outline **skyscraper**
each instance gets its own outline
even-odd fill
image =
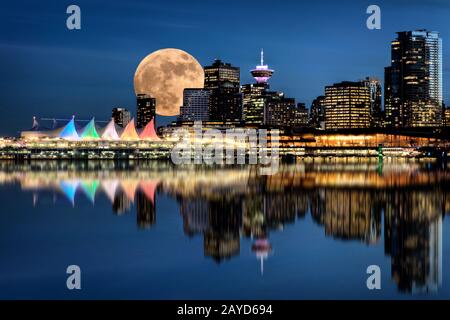
[[[261,49],[261,57],[260,64],[250,71],[256,82],[252,84],[246,84],[241,87],[242,98],[243,102],[243,120],[247,126],[267,126],[280,127],[285,126],[287,127],[299,125],[299,120],[301,116],[295,104],[295,99],[286,97],[283,92],[269,91],[269,87],[268,81],[275,71],[264,64],[264,53]]]
[[[138,94],[137,97],[137,123],[136,127],[138,128],[142,128],[146,126],[155,116],[156,112],[156,99],[151,97],[151,96],[144,94]]]
[[[184,89],[183,94],[183,105],[180,109],[180,114],[178,117],[178,121],[209,121],[209,107],[211,91],[207,89],[197,88],[190,88],[188,89]]]
[[[381,101],[382,97],[382,93],[381,84],[379,80],[375,78],[368,77],[362,82],[369,88],[370,92],[370,127],[383,127],[382,116],[382,103]]]
[[[267,83],[255,83],[253,84],[245,84],[241,86],[242,100],[243,116],[243,120],[246,125],[262,125],[264,122],[264,110],[266,103],[267,97],[266,92],[269,86]]]
[[[264,58],[263,51],[261,51],[261,58],[260,65],[257,65],[256,68],[250,71],[256,82],[252,84],[246,84],[241,87],[242,98],[243,120],[248,125],[263,125],[265,121],[265,108],[270,95],[268,81],[275,70],[269,69],[268,65],[264,65]]]
[[[440,126],[442,122],[442,41],[437,32],[422,30],[397,32],[397,39],[391,42],[391,65],[385,69],[385,108],[387,125],[393,127],[407,127]]]
[[[269,94],[268,93],[264,110],[264,125],[273,126],[277,127],[280,126],[288,126],[292,124],[292,120],[295,120],[295,109],[296,111],[295,99],[289,98],[284,97],[284,93],[275,93]]]
[[[450,127],[450,107],[446,107],[444,103],[443,106],[443,113],[442,118],[444,128],[445,127]]]
[[[113,108],[112,111],[112,118],[114,119],[114,123],[121,127],[125,127],[130,121],[131,119],[131,115],[129,111],[125,108],[121,108],[120,107],[116,108]]]
[[[212,65],[204,67],[205,78],[204,83],[204,88],[212,90],[211,91],[209,106],[209,120],[214,121],[240,121],[242,117],[240,87],[240,69],[231,65],[231,64],[222,62],[221,60],[216,59]]]
[[[302,127],[307,127],[309,118],[308,110],[306,107],[305,103],[297,103],[297,107],[293,112],[293,116],[291,120],[291,126]]]
[[[327,86],[325,90],[325,98],[324,102],[325,112],[325,127],[327,130],[361,128],[368,128],[370,125],[370,112],[371,102],[370,89],[366,86],[364,82],[347,82],[337,83],[331,86]]]
[[[318,129],[325,129],[325,110],[324,106],[325,96],[319,96],[315,99],[314,99],[311,105],[309,123],[311,127]]]

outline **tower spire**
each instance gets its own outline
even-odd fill
[[[262,47],[261,52],[261,64],[259,65],[263,66],[264,64],[264,52]]]

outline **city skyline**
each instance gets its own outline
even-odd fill
[[[0,3],[0,188],[2,249],[0,253],[0,300],[145,300],[156,305],[155,312],[178,317],[289,317],[303,300],[343,301],[450,300],[450,236],[450,0],[320,0],[306,3],[298,0],[129,0],[125,1],[79,0],[74,2],[21,0]]]
[[[92,18],[104,7],[98,2],[89,5],[83,2],[79,3],[83,13],[83,28],[77,34],[55,29],[55,37],[42,36],[42,28],[55,27],[60,20],[64,23],[66,16],[57,17],[58,7],[50,6],[46,23],[39,20],[38,15],[30,17],[29,23],[36,23],[38,28],[29,33],[13,16],[17,8],[12,5],[2,23],[12,23],[13,30],[17,30],[17,37],[13,40],[5,27],[1,33],[6,41],[2,42],[6,78],[13,79],[5,83],[5,96],[3,100],[2,134],[14,135],[20,129],[29,127],[29,120],[33,115],[52,116],[64,116],[76,110],[78,118],[105,118],[113,106],[121,105],[133,111],[135,98],[132,92],[132,74],[143,56],[161,47],[178,47],[192,53],[202,65],[208,65],[216,57],[241,68],[241,83],[253,83],[249,70],[255,66],[260,48],[264,46],[266,63],[277,71],[271,81],[272,87],[310,106],[313,99],[322,94],[325,86],[342,81],[355,81],[372,75],[383,81],[384,66],[389,65],[390,42],[395,38],[395,32],[425,28],[440,32],[443,43],[443,57],[444,65],[443,86],[444,100],[448,103],[449,98],[448,79],[448,33],[444,17],[450,8],[444,1],[434,1],[432,6],[427,8],[428,15],[421,14],[420,3],[397,1],[393,4],[380,2],[382,13],[382,29],[370,31],[365,26],[367,4],[342,2],[336,11],[336,4],[323,1],[323,8],[318,4],[303,5],[287,2],[271,7],[274,18],[273,22],[257,26],[266,32],[261,35],[248,36],[253,29],[246,23],[241,26],[242,34],[235,40],[229,30],[221,36],[232,42],[240,41],[239,50],[234,46],[224,46],[219,39],[209,41],[217,28],[223,27],[225,23],[222,17],[215,26],[194,18],[192,32],[184,40],[176,36],[183,29],[189,28],[181,23],[190,17],[195,17],[219,4],[190,5],[178,4],[178,10],[189,13],[182,19],[176,19],[181,25],[154,26],[158,31],[165,31],[167,36],[162,32],[159,41],[152,41],[150,45],[135,45],[140,33],[135,31],[121,51],[112,45],[110,32],[100,39],[100,45],[92,43],[93,35],[106,26]],[[268,8],[269,3],[263,2],[259,5],[249,2],[242,4],[231,2],[229,7],[233,14],[240,16],[252,13],[257,15]],[[317,22],[308,18],[293,27],[301,37],[298,41],[285,41],[294,34],[283,24],[279,24],[283,12],[285,18],[315,13]],[[318,22],[329,21],[332,15],[352,17],[352,21],[343,20],[328,27],[317,26]],[[158,24],[138,14],[137,23],[147,25]],[[117,17],[117,7],[111,5],[107,11],[108,16]],[[161,4],[151,4],[152,12],[164,11]],[[129,7],[144,9],[147,5],[138,1],[139,7],[134,3]],[[343,32],[351,33],[354,37],[335,37]],[[159,124],[165,124],[175,119],[159,119]],[[111,29],[124,28],[119,20]],[[19,110],[24,117],[14,117],[14,110]],[[97,76],[100,70],[105,72],[108,79]],[[125,27],[119,34],[125,36],[130,33]],[[204,34],[206,38],[193,40],[194,36]],[[30,4],[31,12],[39,12],[39,9]],[[24,59],[27,52],[33,54],[31,59]],[[299,28],[307,22],[311,23],[308,28]],[[11,64],[7,64],[13,57],[20,57]],[[19,88],[26,91],[27,95],[19,94]],[[105,57],[104,61],[98,63],[99,56]],[[328,59],[331,51],[336,59]],[[93,61],[99,65],[91,68]],[[239,13],[232,10],[239,7]],[[89,43],[92,49],[85,49]],[[63,78],[68,81],[61,84]]]

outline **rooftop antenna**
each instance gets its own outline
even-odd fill
[[[261,66],[265,65],[264,64],[264,52],[262,47],[261,52]]]

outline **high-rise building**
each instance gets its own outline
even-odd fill
[[[359,128],[366,128],[370,127],[370,114],[371,100],[370,89],[366,86],[364,82],[351,82],[347,81],[328,86],[325,89],[325,98],[324,102],[325,112],[325,128],[328,130],[344,129]]]
[[[305,103],[297,103],[297,107],[293,112],[293,116],[291,121],[290,126],[297,127],[307,127],[308,125],[309,115],[308,110],[306,107]]]
[[[264,109],[264,125],[273,126],[277,127],[280,126],[291,126],[294,119],[296,110],[295,99],[291,98],[285,98],[284,93],[278,92],[279,93],[271,92],[266,94],[266,103]]]
[[[376,78],[368,77],[363,81],[370,91],[370,127],[383,127],[382,110],[382,92],[380,80]]]
[[[222,62],[221,60],[216,59],[212,65],[204,67],[205,78],[204,83],[204,88],[212,90],[209,101],[209,120],[214,121],[240,121],[242,117],[241,100],[241,96],[239,91],[240,87],[240,69],[231,65],[231,64]]]
[[[320,96],[313,100],[313,101],[311,105],[310,112],[309,124],[312,128],[319,129],[325,129],[325,110],[324,106],[325,96]]]
[[[112,118],[114,119],[114,123],[119,126],[122,127],[126,127],[126,125],[130,122],[131,118],[131,114],[130,113],[126,108],[122,108],[118,107],[119,108],[113,108],[112,111]]]
[[[262,49],[261,52],[261,56],[260,65],[257,65],[254,69],[250,71],[252,75],[255,79],[256,83],[242,85],[241,89],[242,97],[243,120],[246,125],[252,125],[259,126],[265,124],[265,109],[267,102],[271,95],[275,94],[277,93],[270,93],[268,81],[274,72],[275,70],[269,69],[268,65],[264,65],[264,54]]]
[[[441,126],[442,121],[442,41],[437,32],[422,30],[397,32],[397,39],[391,42],[391,65],[385,69],[385,108],[387,125],[393,127]]]
[[[443,106],[443,126],[448,127],[450,127],[450,107],[446,107],[444,103]]]
[[[183,105],[180,109],[180,114],[178,117],[178,121],[209,121],[209,106],[210,100],[211,90],[199,88],[190,88],[188,89],[184,89],[183,94]]]
[[[241,86],[243,113],[243,120],[247,126],[270,126],[281,127],[285,126],[288,127],[299,126],[301,121],[302,111],[299,111],[295,104],[295,99],[285,97],[284,92],[279,92],[269,91],[269,87],[268,81],[275,71],[264,64],[264,53],[262,50],[260,64],[250,71],[256,82],[255,84],[246,84]]]
[[[267,97],[266,93],[269,87],[268,83],[256,83],[254,84],[245,84],[241,86],[242,99],[243,113],[243,121],[248,125],[262,125],[264,122],[264,110],[266,103]]]
[[[269,80],[272,76],[274,72],[269,66],[264,64],[264,51],[261,49],[261,63],[252,70],[250,72],[257,83],[250,84],[246,84],[241,87],[242,97],[242,118],[247,125],[263,125],[265,117],[265,109],[269,95]]]
[[[137,113],[136,117],[137,119],[136,128],[142,128],[146,126],[155,116],[156,112],[156,99],[148,95],[144,94],[138,94],[137,97]]]

